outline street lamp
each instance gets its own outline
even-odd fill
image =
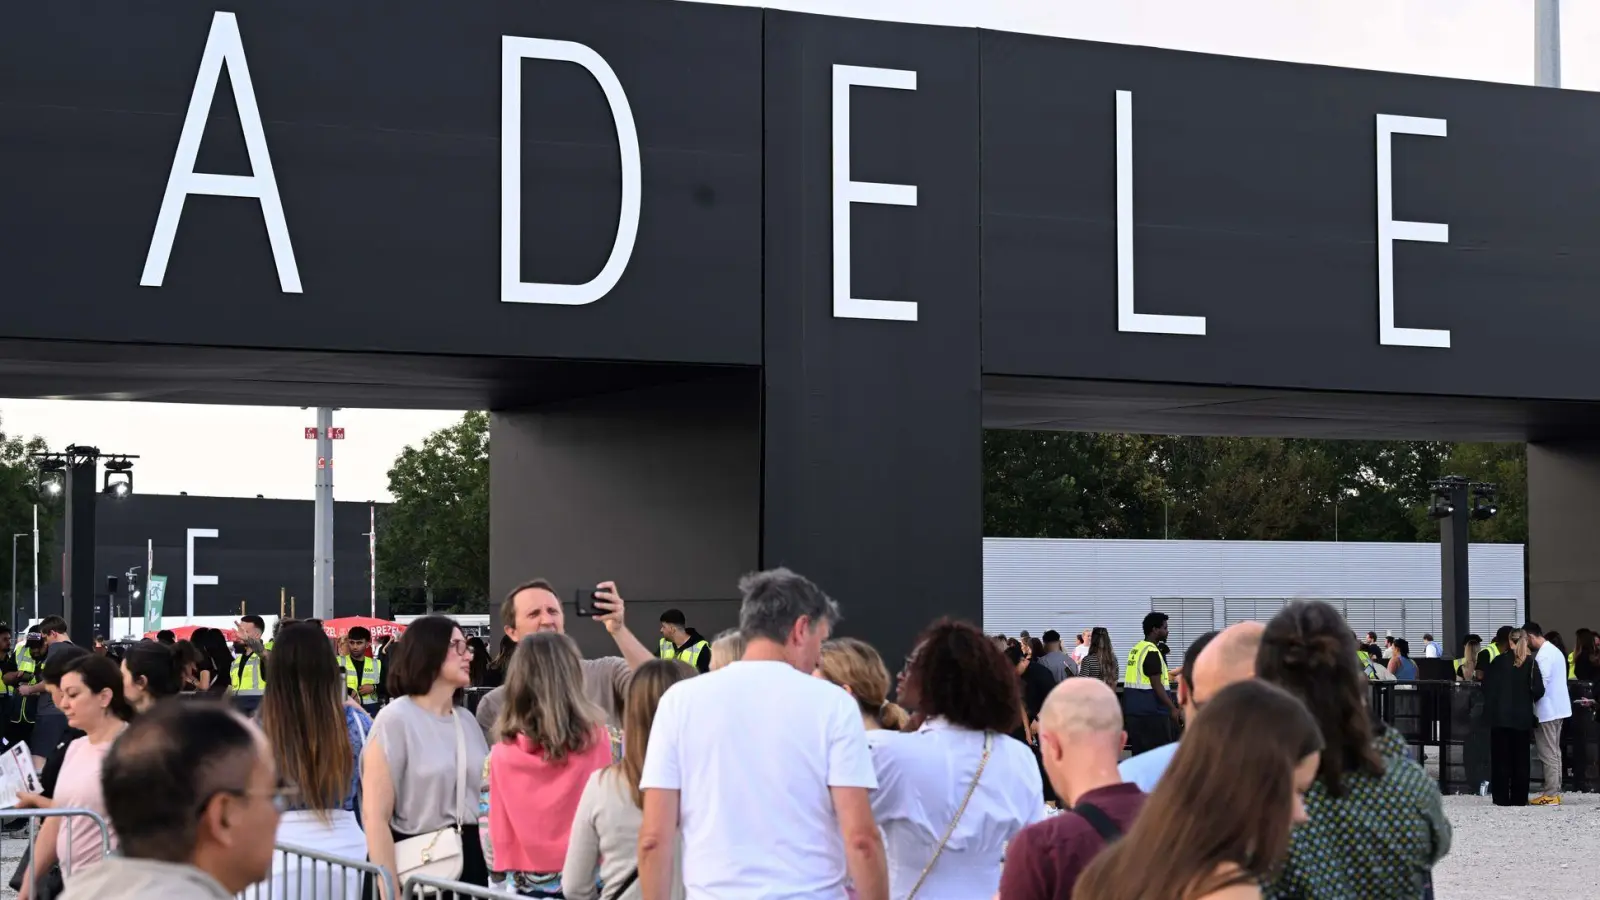
[[[17,586],[17,539],[27,537],[31,533],[21,533],[12,535],[11,558],[12,566],[10,606],[11,610],[9,624],[16,628],[15,624],[17,604],[16,596]]]

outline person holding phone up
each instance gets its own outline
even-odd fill
[[[604,581],[591,590],[580,590],[574,612],[580,616],[588,616],[603,625],[618,647],[621,655],[581,660],[584,694],[605,712],[608,725],[621,728],[624,703],[634,670],[655,657],[655,652],[640,641],[625,624],[625,604],[614,582]],[[551,583],[543,579],[531,579],[512,589],[502,603],[500,615],[506,636],[519,643],[525,637],[542,632],[566,633],[566,620],[562,602]],[[475,715],[487,739],[505,702],[504,686],[491,690],[479,703]]]

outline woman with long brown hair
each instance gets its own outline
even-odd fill
[[[1114,689],[1121,672],[1107,629],[1103,627],[1094,627],[1090,633],[1088,651],[1080,663],[1079,672],[1081,676],[1098,678]]]
[[[1284,688],[1303,702],[1317,721],[1327,746],[1305,803],[1312,821],[1294,835],[1287,862],[1264,891],[1273,898],[1359,897],[1368,900],[1422,897],[1435,862],[1448,851],[1452,828],[1445,817],[1437,784],[1409,755],[1405,739],[1395,730],[1374,722],[1368,703],[1371,691],[1360,665],[1353,634],[1339,611],[1323,601],[1292,601],[1267,624],[1257,659],[1258,678]]]
[[[694,668],[678,660],[657,659],[644,664],[634,673],[625,707],[623,732],[625,737],[622,759],[591,776],[585,787],[573,823],[561,882],[566,900],[592,900],[603,895],[607,900],[637,900],[642,894],[638,881],[637,845],[642,819],[642,793],[639,785],[651,730],[661,698],[672,685],[697,675]],[[671,895],[673,900],[684,898],[680,855],[676,862]]]
[[[840,638],[824,642],[815,675],[842,688],[854,698],[860,708],[869,746],[873,745],[886,733],[898,732],[906,726],[909,717],[905,710],[889,700],[890,676],[880,654],[871,645],[854,638]]]
[[[306,623],[283,627],[276,636],[267,683],[256,715],[270,745],[281,782],[290,789],[290,802],[279,823],[276,841],[349,858],[366,859],[366,840],[354,814],[356,786],[359,782],[359,757],[372,722],[361,709],[343,703],[345,682],[333,649],[322,630]],[[300,864],[301,857],[276,853],[270,886],[273,896],[336,898],[360,895],[361,873],[346,869],[342,879]]]
[[[1276,872],[1287,852],[1292,828],[1307,818],[1301,797],[1316,775],[1323,743],[1317,723],[1302,703],[1283,690],[1256,680],[1231,685],[1216,695],[1186,733],[1169,768],[1127,834],[1103,851],[1080,877],[1073,894],[1074,900],[1250,900],[1261,897],[1260,883]]]

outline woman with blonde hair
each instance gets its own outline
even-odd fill
[[[364,711],[344,704],[345,679],[323,631],[300,623],[281,629],[275,639],[270,680],[266,684],[257,716],[270,745],[280,780],[290,789],[290,805],[280,819],[275,842],[307,847],[349,858],[365,859],[367,842],[355,818],[355,789],[360,773],[359,758],[372,724]],[[300,862],[302,857],[276,852],[269,890],[273,897],[338,898],[359,893],[362,874],[345,868],[342,877]]]
[[[717,636],[711,646],[711,656],[710,671],[715,671],[741,659],[744,653],[746,645],[746,640],[742,632],[737,629],[728,629]]]
[[[522,639],[511,659],[506,674],[506,699],[491,734],[494,743],[483,766],[479,833],[490,872],[501,874],[511,892],[521,896],[560,897],[570,832],[582,793],[592,774],[614,762],[613,743],[604,711],[584,694],[579,649],[571,637],[544,631]]]
[[[883,734],[898,732],[904,728],[909,718],[905,710],[889,701],[890,675],[879,653],[871,645],[853,638],[840,638],[824,642],[818,666],[813,674],[842,688],[858,702],[870,745],[876,744]]]
[[[621,760],[593,774],[584,788],[573,823],[561,882],[566,900],[637,900],[643,895],[638,880],[637,846],[642,819],[642,793],[639,784],[653,722],[661,698],[672,685],[696,675],[694,668],[680,661],[661,659],[644,663],[633,675],[624,713],[624,748]],[[681,856],[676,860],[671,895],[672,900],[682,900]]]

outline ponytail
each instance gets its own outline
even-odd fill
[[[127,649],[123,663],[130,675],[137,681],[142,681],[142,687],[152,698],[159,699],[178,694],[183,686],[185,662],[181,649],[175,645],[170,646],[154,641],[142,640]]]
[[[881,726],[886,730],[899,732],[905,730],[910,718],[906,710],[893,702],[885,700],[877,713],[877,717]]]

